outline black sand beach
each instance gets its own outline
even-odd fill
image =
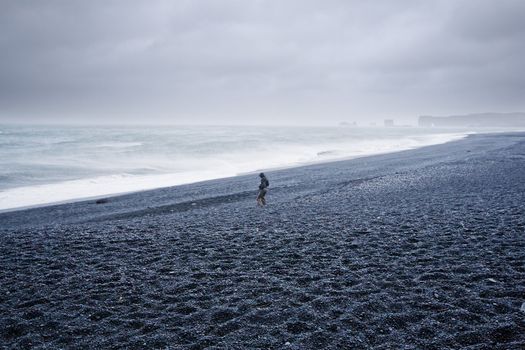
[[[114,197],[97,204],[95,200],[0,214],[0,343],[3,348],[75,348],[240,349],[244,348],[283,349],[525,349],[525,312],[519,310],[525,299],[525,133],[509,134],[474,135],[460,141],[403,152],[266,173],[271,183],[267,208],[256,208],[255,198],[258,181],[257,174]]]

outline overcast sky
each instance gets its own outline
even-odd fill
[[[414,123],[420,114],[443,115],[490,111],[525,111],[525,1],[519,0],[395,0],[358,1],[342,0],[223,0],[131,1],[127,0],[81,1],[0,0],[0,121],[21,122],[228,124],[336,124],[342,121],[356,121],[362,125],[392,117],[401,123]]]

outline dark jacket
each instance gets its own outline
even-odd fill
[[[259,189],[262,190],[267,189],[265,188],[269,187],[269,183],[268,179],[264,176],[262,177],[261,178],[261,182],[259,186]]]

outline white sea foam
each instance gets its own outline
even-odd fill
[[[50,184],[21,187],[6,190],[0,192],[0,210],[28,207],[39,206],[46,204],[65,202],[103,196],[110,194],[118,194],[195,182],[213,178],[227,177],[228,174],[217,172],[202,172],[200,173],[188,173],[153,175],[141,176],[125,174],[96,177]]]
[[[100,148],[125,148],[142,146],[144,144],[141,142],[111,142],[109,143],[102,143],[95,146],[95,147]]]
[[[161,142],[154,143],[145,136],[139,141],[115,141],[101,142],[97,139],[86,144],[62,146],[67,148],[54,150],[49,157],[36,155],[35,159],[28,160],[30,153],[23,159],[36,167],[35,174],[39,180],[39,184],[25,183],[0,187],[0,210],[5,210],[56,203],[177,185],[233,176],[254,171],[296,166],[404,150],[456,140],[465,137],[466,133],[405,133],[397,131],[384,135],[385,131],[369,131],[369,135],[362,136],[358,131],[323,130],[324,134],[309,130],[289,130],[278,135],[276,131],[268,130],[259,135],[250,129],[238,131],[210,129],[188,139],[188,129],[176,137],[169,135],[165,138],[156,131]],[[42,183],[42,173],[39,169],[46,163],[56,166],[60,164],[48,183]],[[73,179],[61,178],[56,174],[72,174],[69,166],[84,166],[83,175]],[[100,146],[115,149],[115,153],[109,151],[89,153]],[[174,145],[169,143],[174,139],[183,139]],[[96,175],[103,170],[110,174]],[[120,149],[131,149],[123,154]]]

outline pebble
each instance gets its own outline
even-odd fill
[[[511,265],[524,257],[519,246],[523,224],[521,199],[518,190],[495,198],[509,211],[494,217],[480,217],[486,205],[479,205],[454,187],[459,177],[454,170],[451,184],[442,189],[446,192],[409,191],[411,196],[387,197],[406,187],[397,185],[364,192],[359,188],[346,188],[344,192],[324,195],[317,205],[301,205],[301,190],[286,189],[289,201],[274,204],[287,209],[261,218],[247,199],[229,207],[221,204],[196,213],[185,207],[174,217],[159,215],[153,219],[107,220],[100,223],[62,226],[53,229],[5,231],[2,215],[1,262],[16,274],[0,274],[0,285],[8,285],[14,297],[7,292],[0,298],[3,305],[17,305],[32,299],[27,281],[37,286],[45,304],[10,309],[10,316],[24,329],[20,336],[7,339],[1,336],[4,347],[14,348],[37,336],[43,349],[60,347],[60,338],[43,339],[51,330],[38,327],[39,319],[53,318],[56,333],[62,335],[85,330],[93,333],[73,341],[76,347],[89,347],[90,338],[99,331],[110,333],[116,347],[157,344],[158,337],[165,337],[163,323],[183,316],[184,323],[174,329],[173,339],[189,337],[187,347],[213,343],[232,348],[306,348],[319,335],[327,339],[316,347],[337,348],[342,340],[362,349],[381,343],[384,348],[414,349],[411,335],[416,328],[435,338],[422,340],[436,344],[454,343],[458,347],[491,346],[491,336],[520,345],[525,339],[516,312],[525,317],[525,299],[514,299],[513,310],[508,310],[500,293],[519,296],[521,274]],[[499,179],[491,173],[477,181],[469,166],[467,183],[475,182],[487,197],[508,189],[525,189],[525,178],[521,168],[496,191],[480,185]],[[338,306],[339,294],[348,292],[356,295],[348,306],[352,313],[333,320],[335,333],[326,327],[319,329],[314,325],[324,325],[329,311],[347,312],[346,305]],[[470,314],[445,320],[451,327],[439,327],[444,313],[421,310],[419,300],[445,309],[454,317],[457,304],[465,303]],[[150,330],[150,321],[132,324],[149,332],[135,337],[137,330],[112,324],[112,320],[127,320],[135,317],[135,311],[157,315]],[[468,217],[467,226],[477,222],[479,237],[498,231],[498,236],[481,240],[465,237],[453,224]],[[498,263],[499,272],[481,268],[477,257],[491,247],[499,249],[503,244],[507,248],[486,258],[489,263]],[[204,330],[215,329],[214,317],[240,329],[222,337],[214,333],[203,335]],[[412,224],[415,234],[400,234],[398,218],[406,213],[408,217],[428,217]],[[310,320],[301,333],[291,336],[287,331],[288,320],[305,316]],[[402,314],[390,318],[389,302],[399,296],[399,291],[404,294],[396,304],[403,308]],[[440,209],[449,207],[449,200],[463,209],[468,202],[473,208],[448,215]],[[113,306],[92,298],[101,291],[119,301]],[[93,321],[85,315],[101,308],[108,317]],[[33,327],[23,317],[33,309],[40,311]],[[257,302],[275,299],[277,308],[258,308]],[[55,276],[57,265],[63,279],[46,284],[48,276]],[[449,167],[438,167],[445,177],[435,175],[447,184]],[[377,225],[367,223],[378,216],[389,223]],[[411,315],[423,315],[421,325],[412,323]],[[173,277],[166,282],[158,271],[165,271]],[[373,214],[392,202],[386,214]],[[467,299],[488,292],[483,301]],[[85,282],[99,281],[82,293]],[[237,228],[245,231],[243,239],[234,235]],[[262,328],[258,325],[261,319],[273,322]],[[193,267],[204,273],[196,281]],[[434,183],[433,172],[421,173]],[[357,327],[347,333],[347,320]],[[303,222],[311,222],[315,229],[307,230]],[[113,232],[121,221],[124,232]],[[280,219],[281,212],[290,217],[286,223]],[[425,183],[415,189],[435,188]],[[457,271],[446,271],[461,261]],[[68,317],[74,318],[72,330],[68,326]],[[480,330],[489,334],[473,338]],[[471,345],[473,339],[488,343]],[[493,273],[503,280],[485,277]],[[451,290],[446,288],[450,282],[457,285]],[[231,313],[220,311],[243,307]],[[507,223],[503,232],[499,219]],[[441,268],[444,274],[430,274]],[[430,201],[419,207],[420,199]],[[275,331],[274,336],[258,337]],[[418,275],[427,277],[416,283]],[[318,306],[328,309],[317,313]],[[157,305],[169,306],[158,311]],[[157,283],[164,289],[158,293]],[[345,180],[336,177],[334,183]],[[74,291],[75,301],[68,291]]]

